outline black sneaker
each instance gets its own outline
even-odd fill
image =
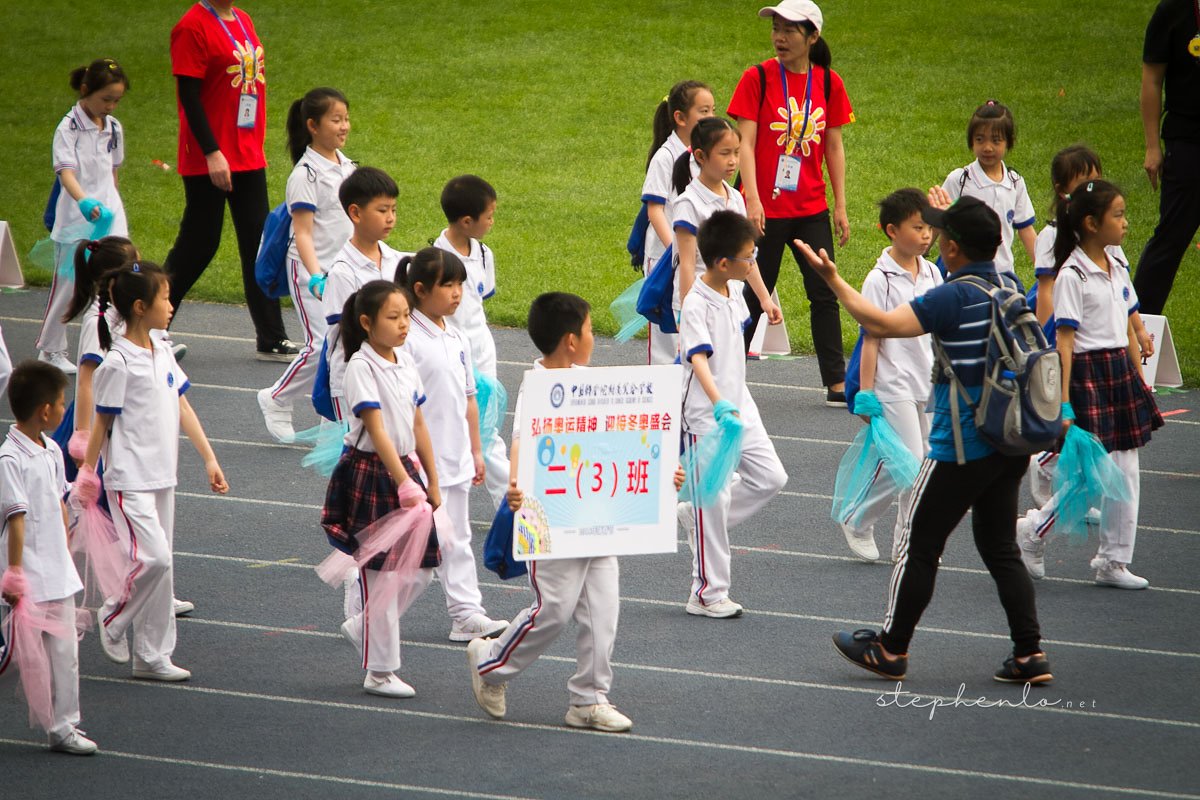
[[[867,670],[885,678],[901,680],[905,677],[907,665],[907,654],[890,661],[884,657],[879,637],[876,632],[870,629],[860,629],[850,633],[842,631],[833,636],[833,643],[836,651],[849,661]]]
[[[257,360],[289,363],[299,354],[299,347],[291,341],[285,339],[279,341],[264,348],[260,347],[257,351],[255,356]]]
[[[1048,660],[1044,653],[1033,657],[1023,663],[1017,661],[1015,655],[1008,658],[1004,661],[1003,665],[994,675],[994,679],[999,682],[1039,684],[1052,682],[1053,678]]]
[[[836,391],[831,389],[827,389],[825,405],[829,407],[840,408],[847,408],[847,401],[844,391]]]

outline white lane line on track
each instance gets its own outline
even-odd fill
[[[426,719],[461,724],[487,725],[519,730],[573,736],[599,736],[615,744],[628,742],[756,756],[769,756],[792,760],[900,770],[914,773],[1087,791],[1095,793],[1118,793],[1144,797],[1171,798],[1175,800],[1200,800],[1200,795],[1123,786],[1111,786],[1030,776],[843,756],[749,745],[695,740],[635,733],[613,734],[561,726],[488,719],[482,717],[413,710],[400,708],[308,699],[176,684],[150,683],[128,679],[87,675],[80,678],[88,681],[135,686],[140,688],[210,695],[228,698]],[[257,771],[250,767],[236,767],[237,771]],[[1054,711],[1053,706],[1039,710]],[[1078,712],[1066,711],[1077,716]]]
[[[1200,653],[1131,647],[1098,643],[1043,639],[1048,644],[1142,655],[1178,657],[1200,659]],[[272,560],[178,551],[174,556],[245,564],[252,567],[265,567],[274,566],[315,571],[315,565],[289,560]],[[827,616],[755,609],[751,608],[748,613],[794,620],[860,627],[878,624],[867,620],[856,620]],[[921,630],[949,635],[1008,641],[1009,637],[1003,635],[921,625]],[[680,607],[682,603],[657,599],[620,595],[620,602],[665,607]],[[480,587],[502,590],[524,590],[524,582],[502,583],[480,580]],[[332,638],[340,634],[329,633]],[[771,555],[777,551],[765,551]],[[982,570],[978,570],[982,574],[988,574]]]
[[[337,776],[204,761],[126,752],[102,748],[98,754],[103,758],[115,758],[169,765],[292,779],[366,788],[372,788],[484,800],[531,800],[521,796],[492,794],[463,790],[455,790],[436,787],[352,778]],[[0,744],[23,746],[38,749],[45,749],[44,743],[0,738]]]

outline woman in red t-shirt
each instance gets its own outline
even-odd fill
[[[826,404],[844,406],[844,365],[839,308],[836,297],[791,243],[798,238],[814,248],[832,252],[833,242],[822,162],[827,169],[834,196],[833,222],[841,246],[849,240],[850,230],[845,197],[845,159],[841,127],[855,118],[840,76],[830,69],[830,51],[820,34],[824,21],[817,5],[809,0],[785,0],[777,5],[760,9],[759,16],[772,18],[772,41],[777,56],[745,70],[726,110],[737,120],[742,137],[740,165],[748,216],[760,230],[758,265],[769,292],[777,282],[785,244],[790,247],[801,270],[809,302],[812,332],[823,384],[827,387]],[[758,298],[749,290],[744,294],[754,320],[761,311]],[[754,331],[753,324],[746,331],[747,348]]]
[[[256,332],[258,359],[290,362],[299,349],[287,340],[278,301],[268,299],[260,290],[254,276],[257,251],[269,207],[265,171],[265,76],[262,46],[249,15],[233,6],[232,0],[203,0],[190,8],[171,31],[170,50],[173,74],[176,78],[179,121],[178,169],[185,186],[185,207],[177,239],[164,264],[171,278],[171,301],[177,311],[185,295],[210,263],[219,247],[226,203],[228,203],[237,238],[246,300]]]

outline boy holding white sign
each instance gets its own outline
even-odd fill
[[[789,479],[765,430],[754,400],[746,387],[744,329],[754,321],[742,295],[742,283],[756,267],[755,229],[746,217],[734,211],[716,211],[700,225],[697,238],[700,255],[707,267],[684,298],[681,312],[680,347],[684,365],[683,420],[685,447],[693,451],[705,435],[717,435],[718,422],[727,414],[737,414],[744,428],[736,470],[741,479],[724,485],[712,506],[683,504],[679,514],[693,548],[692,587],[685,607],[688,614],[713,618],[739,617],[744,608],[729,598],[731,556],[728,529],[751,517],[782,489]],[[690,478],[694,486],[702,484],[701,465],[697,463]]]

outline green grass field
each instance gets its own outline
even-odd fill
[[[496,324],[522,325],[530,298],[547,289],[573,289],[594,303],[598,330],[614,330],[606,305],[635,277],[622,248],[637,206],[654,107],[675,80],[695,77],[711,84],[723,109],[743,68],[770,55],[769,23],[754,16],[759,4],[726,0],[589,3],[460,0],[452,5],[340,0],[255,0],[246,4],[266,45],[269,100],[268,154],[272,200],[279,202],[289,170],[283,122],[290,101],[315,85],[336,85],[351,98],[353,127],[346,149],[352,159],[389,170],[401,186],[400,219],[390,243],[405,250],[421,247],[443,227],[437,200],[445,179],[469,171],[488,178],[500,192],[498,222],[488,241],[499,257],[499,292],[487,309]],[[874,202],[898,186],[939,184],[950,170],[971,161],[964,130],[973,107],[986,98],[999,98],[1015,111],[1019,142],[1007,162],[1027,177],[1041,226],[1050,200],[1048,169],[1051,154],[1066,144],[1085,140],[1102,155],[1108,176],[1128,191],[1131,225],[1126,250],[1135,261],[1157,218],[1157,201],[1142,172],[1143,144],[1137,105],[1142,34],[1155,3],[1105,0],[1084,5],[1028,0],[989,6],[916,0],[902,8],[872,0],[828,0],[822,6],[835,67],[844,78],[859,121],[846,129],[851,241],[836,257],[851,282],[859,283],[886,242],[876,227]],[[153,159],[175,162],[177,124],[167,35],[187,4],[137,0],[95,14],[65,0],[45,0],[6,15],[0,38],[11,58],[33,57],[10,68],[13,98],[0,109],[8,146],[0,164],[0,184],[7,192],[0,216],[9,220],[22,254],[43,234],[40,217],[51,181],[50,143],[54,127],[74,100],[66,81],[70,68],[96,57],[113,56],[125,66],[133,85],[117,113],[127,130],[127,160],[120,179],[134,240],[148,257],[162,260],[174,239],[183,203],[180,179],[151,165]],[[1188,383],[1200,381],[1200,252],[1190,249],[1167,309]],[[231,232],[194,294],[197,298],[238,303],[241,288]],[[795,350],[812,351],[799,271],[786,265],[779,289]],[[1032,267],[1020,252],[1017,271],[1028,281]],[[29,282],[45,282],[47,274],[28,268]],[[855,328],[843,314],[847,347]]]

